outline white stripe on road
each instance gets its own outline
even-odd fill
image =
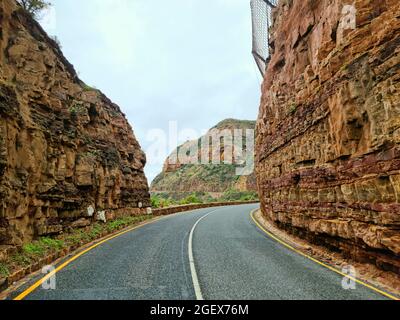
[[[189,238],[188,250],[189,252],[189,260],[192,279],[196,297],[197,300],[204,300],[201,290],[197,273],[194,260],[193,249],[193,238],[194,232],[198,224],[212,213],[218,210],[218,209],[210,212],[199,219],[194,225],[190,233]]]

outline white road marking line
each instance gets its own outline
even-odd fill
[[[193,285],[194,287],[196,298],[198,301],[204,300],[200,286],[198,277],[195,265],[193,251],[193,238],[194,232],[198,224],[212,213],[216,211],[218,211],[218,209],[210,212],[199,219],[194,225],[190,233],[189,238],[188,248],[189,256],[189,260],[191,273]]]

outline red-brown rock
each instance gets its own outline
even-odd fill
[[[12,0],[1,0],[0,5],[0,244],[16,244],[31,240],[35,236],[59,233],[74,221],[83,218],[95,219],[97,212],[125,214],[138,214],[150,205],[148,186],[143,170],[146,159],[121,109],[98,90],[89,87],[80,81],[72,65],[65,59],[56,42],[49,38],[39,25]],[[137,208],[141,202],[143,209]]]
[[[263,94],[257,128],[257,176],[264,215],[282,228],[346,253],[356,259],[370,261],[384,268],[400,273],[400,16],[400,2],[396,0],[353,0],[356,10],[356,28],[347,30],[342,29],[343,7],[349,3],[341,0],[325,1],[281,1],[275,13],[275,23],[272,30],[271,44],[273,51],[262,89]]]

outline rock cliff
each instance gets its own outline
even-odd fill
[[[358,0],[350,2],[354,7],[347,6],[348,1],[336,0],[322,1],[282,0],[275,11],[270,43],[272,53],[262,88],[262,99],[257,127],[256,150],[256,169],[263,214],[281,228],[345,254],[360,261],[373,263],[384,269],[400,273],[400,2],[396,0]],[[351,20],[354,12],[355,16],[354,26]]]
[[[99,91],[84,84],[78,77],[73,67],[64,57],[57,43],[47,36],[40,26],[12,0],[1,0],[0,5],[0,245],[17,245],[39,236],[59,233],[68,228],[90,224],[94,220],[112,219],[116,216],[141,213],[150,205],[147,181],[144,175],[145,156],[135,138],[131,128],[120,109]]]
[[[236,196],[240,198],[240,192],[245,197],[247,192],[255,192],[257,188],[256,183],[255,174],[241,176],[236,174],[236,169],[239,165],[232,156],[232,164],[227,164],[223,163],[225,150],[223,144],[214,148],[210,139],[210,158],[214,153],[221,162],[220,164],[212,164],[211,161],[205,164],[201,164],[202,150],[202,137],[197,140],[187,142],[181,146],[166,159],[163,170],[154,180],[151,185],[151,191],[155,193],[163,193],[175,199],[179,200],[193,192],[204,193],[206,197],[217,199],[222,197],[227,190],[237,193]],[[240,130],[244,148],[246,148],[246,130],[255,130],[255,121],[251,121],[231,119],[226,119],[210,129],[209,134],[214,130],[223,133],[225,129],[233,134],[233,130]],[[171,161],[178,159],[177,154],[181,148],[185,148],[189,150],[191,144],[199,144],[198,153],[189,156],[192,158],[183,164],[178,161]],[[193,159],[196,164],[190,164]]]

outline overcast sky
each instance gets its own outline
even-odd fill
[[[55,19],[44,19],[42,23],[49,33],[59,38],[65,55],[75,67],[84,82],[101,90],[112,100],[119,105],[128,118],[144,151],[153,143],[148,138],[149,129],[160,128],[167,132],[169,121],[177,121],[179,129],[190,128],[200,132],[213,126],[225,118],[256,120],[258,112],[261,79],[251,56],[251,21],[249,0],[66,0],[53,0]],[[149,163],[145,169],[149,182],[162,170],[161,160],[149,159]]]

